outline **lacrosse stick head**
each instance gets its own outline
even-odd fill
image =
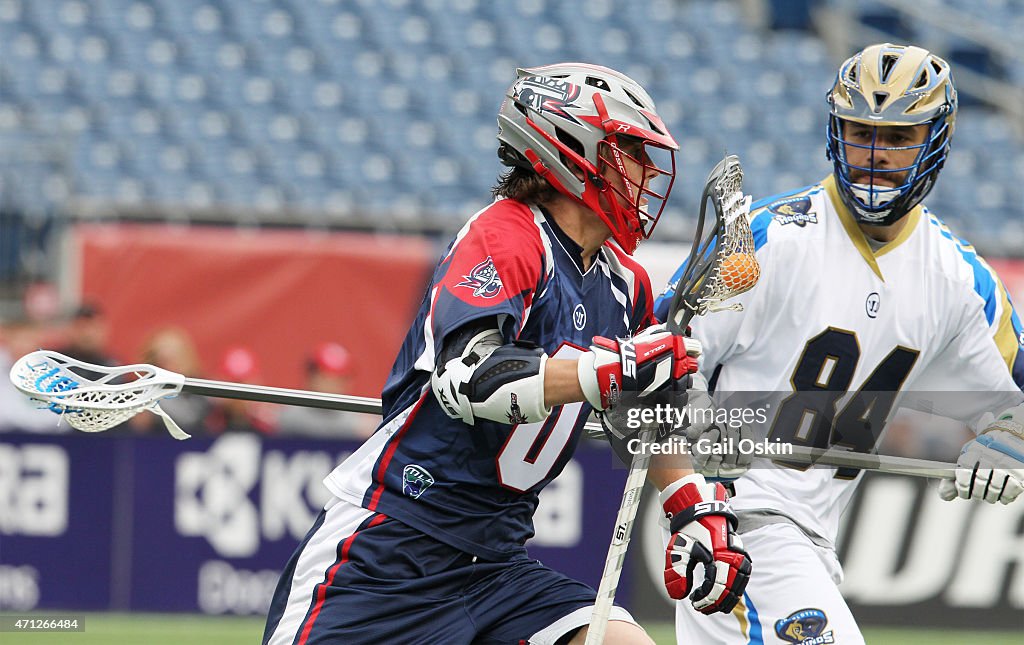
[[[178,394],[184,383],[184,376],[147,364],[108,367],[80,361],[54,351],[40,350],[22,357],[11,367],[10,378],[13,385],[32,400],[58,414],[73,428],[86,432],[100,432],[111,428],[129,419],[144,410],[149,410],[163,417],[171,434],[179,438],[175,431],[184,434],[158,407],[159,400]]]
[[[725,301],[749,290],[757,283],[760,275],[760,267],[756,259],[753,239],[749,219],[751,200],[742,190],[743,171],[738,156],[728,155],[709,173],[701,198],[701,204],[694,241],[683,273],[674,286],[675,292],[669,309],[668,328],[675,333],[682,333],[692,316],[725,309],[742,309],[741,304],[726,305]],[[714,218],[709,221],[707,208],[709,202],[713,205]]]

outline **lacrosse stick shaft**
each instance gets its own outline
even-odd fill
[[[613,536],[606,559],[596,598],[592,617],[603,617],[603,619],[592,618],[586,640],[586,645],[593,645],[603,643],[610,614],[634,522],[637,514],[648,469],[650,456],[646,451],[639,451],[632,460],[623,495],[623,499],[616,517]],[[643,431],[640,436],[641,445],[647,445],[653,438],[656,428],[652,427]]]
[[[893,474],[952,480],[957,464],[904,457],[820,449],[792,445],[793,454],[774,458],[778,461],[833,467],[849,467]]]
[[[376,398],[322,393],[310,391],[191,378],[185,378],[182,391],[204,396],[239,399],[371,414],[382,414],[382,401]],[[793,453],[778,457],[779,461],[811,465],[855,468],[911,476],[937,478],[952,478],[956,464],[892,456],[819,449],[793,445]],[[630,476],[636,476],[639,471],[646,472],[646,457],[638,454],[631,465]],[[588,434],[594,435],[602,433],[600,424],[596,422],[587,422],[586,429]],[[620,516],[615,525],[617,532],[622,523]],[[637,463],[643,457],[644,464]]]
[[[737,189],[741,188],[742,177],[738,157],[726,157],[713,169],[706,182],[702,196],[695,236],[683,274],[676,283],[676,291],[670,305],[666,322],[668,331],[677,336],[684,336],[687,323],[698,312],[702,296],[711,290],[711,277],[721,261],[718,249],[724,235],[722,216],[723,212],[721,182],[727,175],[735,179],[738,173]],[[585,645],[599,645],[603,642],[625,554],[647,472],[649,459],[644,449],[633,456],[630,471],[605,564],[604,573],[600,582]],[[705,237],[706,209],[709,199],[713,199],[716,215],[715,224],[709,230],[710,235]],[[646,446],[653,437],[654,430],[649,430],[641,434],[641,445]]]
[[[267,386],[235,383],[203,379],[185,378],[182,391],[204,396],[264,402],[373,414],[382,414],[382,403],[380,399],[347,395],[332,394]]]

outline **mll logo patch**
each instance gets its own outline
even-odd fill
[[[416,464],[410,464],[405,467],[403,471],[403,493],[406,495],[416,499],[428,488],[436,481],[427,470]]]
[[[804,196],[777,201],[769,205],[768,210],[774,214],[774,219],[782,225],[794,223],[801,227],[805,227],[808,223],[815,224],[818,222],[816,213],[810,212],[811,202],[810,197]]]
[[[775,631],[777,636],[785,642],[800,645],[821,645],[835,643],[832,630],[825,631],[828,622],[826,614],[821,610],[813,608],[808,608],[790,614],[787,618],[779,620],[775,623]]]
[[[489,255],[485,260],[476,265],[469,274],[463,276],[464,280],[455,286],[473,288],[473,297],[493,298],[499,293],[503,286],[492,259]]]

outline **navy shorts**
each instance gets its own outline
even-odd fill
[[[553,643],[588,623],[596,594],[591,587],[550,569],[523,554],[504,562],[485,562],[392,519],[337,499],[323,511],[283,572],[271,604],[263,643],[276,645],[326,643],[363,644],[498,644]],[[634,622],[626,611],[615,606],[612,619]]]

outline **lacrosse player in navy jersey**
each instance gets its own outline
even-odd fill
[[[958,100],[947,62],[922,48],[879,43],[866,48],[843,63],[828,97],[827,153],[835,168],[822,182],[754,203],[751,226],[763,275],[757,286],[737,299],[745,308],[692,322],[692,336],[702,342],[702,369],[720,393],[775,392],[769,438],[822,449],[837,445],[870,453],[901,392],[911,408],[918,399],[937,412],[969,423],[980,435],[963,447],[954,477],[939,484],[941,497],[1012,503],[1024,488],[1024,327],[998,277],[969,244],[956,237],[924,204],[949,152]],[[862,472],[847,468],[798,469],[770,462],[736,479],[733,504],[744,544],[757,566],[733,615],[700,616],[687,602],[677,603],[677,637],[680,643],[864,643],[863,637],[837,587],[843,575],[835,548],[841,516],[852,497]],[[686,568],[666,574],[671,596],[681,599]],[[655,306],[659,315],[667,314],[671,287]],[[737,477],[742,469],[730,468],[726,476]]]
[[[561,472],[579,441],[590,410],[611,408],[622,391],[655,392],[682,388],[697,365],[699,345],[651,325],[653,299],[647,273],[629,256],[658,220],[673,183],[675,144],[645,90],[628,77],[601,66],[569,63],[520,70],[499,112],[499,158],[511,169],[498,180],[494,202],[472,217],[445,251],[383,391],[384,421],[375,434],[324,480],[333,497],[287,565],[271,604],[264,643],[582,643],[595,599],[594,590],[529,558],[523,544],[533,535],[532,519],[541,489]],[[607,643],[651,643],[626,610],[615,607],[607,630]]]

